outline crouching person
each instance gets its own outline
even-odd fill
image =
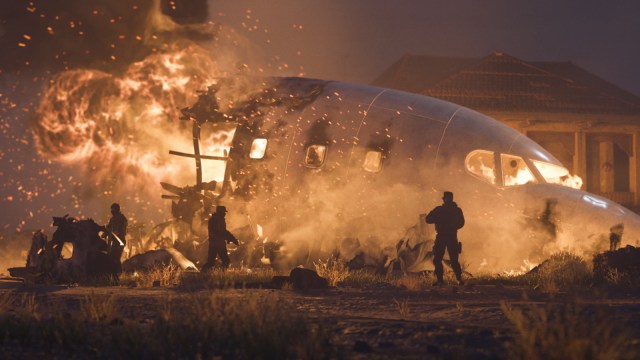
[[[237,245],[239,244],[235,236],[228,231],[226,227],[225,215],[227,211],[225,206],[216,206],[216,210],[214,214],[212,214],[208,222],[208,234],[209,240],[208,257],[207,262],[203,265],[202,270],[204,271],[212,268],[215,264],[216,257],[219,257],[222,263],[223,271],[228,268],[230,260],[227,252],[226,243],[233,243]]]

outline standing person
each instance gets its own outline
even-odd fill
[[[433,209],[426,217],[426,222],[430,224],[435,224],[436,231],[437,233],[433,250],[434,256],[433,260],[437,281],[433,284],[436,286],[443,284],[443,267],[442,262],[446,248],[448,252],[452,268],[460,285],[463,285],[461,268],[458,259],[461,248],[457,238],[457,231],[464,226],[465,221],[464,216],[462,211],[453,200],[453,192],[445,191],[442,198],[443,204]]]
[[[109,243],[110,253],[114,262],[117,263],[116,268],[119,274],[121,271],[121,258],[126,242],[126,238],[128,222],[127,218],[122,214],[119,203],[113,203],[111,206],[111,212],[112,216],[105,228],[119,238],[117,240],[109,235]]]
[[[609,235],[610,243],[610,251],[614,251],[618,249],[620,244],[621,240],[624,230],[624,225],[625,224],[621,223],[615,225],[610,228],[610,237]]]
[[[230,261],[227,252],[226,243],[232,243],[239,244],[237,238],[226,229],[225,215],[227,211],[225,206],[216,206],[216,210],[214,214],[212,214],[208,222],[208,229],[209,245],[207,262],[203,265],[202,270],[207,270],[213,267],[217,256],[220,257],[224,270],[228,267]]]

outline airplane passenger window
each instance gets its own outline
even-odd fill
[[[517,156],[505,154],[501,154],[501,158],[503,178],[503,182],[505,186],[512,186],[538,182],[537,181],[523,159]]]
[[[310,145],[307,149],[305,158],[304,162],[307,167],[317,168],[321,167],[325,159],[327,148],[325,145]]]
[[[250,151],[250,158],[253,159],[261,159],[264,157],[268,141],[264,138],[257,138],[253,140]]]
[[[468,154],[466,158],[465,163],[467,170],[474,175],[492,184],[495,184],[495,168],[494,153],[490,151],[482,150],[475,150]]]
[[[363,164],[363,169],[368,172],[378,172],[381,170],[382,160],[382,153],[379,151],[367,151]]]

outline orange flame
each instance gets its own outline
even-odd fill
[[[96,70],[74,70],[61,73],[54,77],[41,102],[35,127],[37,149],[40,153],[64,164],[84,166],[88,176],[95,184],[102,185],[117,179],[117,188],[153,191],[156,197],[159,192],[159,181],[170,179],[175,183],[178,176],[193,173],[193,165],[174,161],[168,154],[170,149],[192,149],[190,126],[179,120],[179,109],[195,101],[197,90],[204,89],[215,80],[216,66],[210,55],[198,46],[192,45],[171,52],[151,55],[141,61],[131,64],[121,76],[113,75]],[[179,136],[167,136],[177,132],[183,135]],[[185,185],[193,180],[184,178]]]

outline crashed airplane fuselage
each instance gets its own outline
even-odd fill
[[[574,179],[563,165],[546,150],[522,134],[488,117],[458,105],[424,96],[363,85],[298,78],[276,78],[265,82],[261,89],[239,101],[226,104],[220,94],[224,91],[225,81],[213,86],[192,107],[183,110],[184,120],[193,122],[194,153],[173,152],[196,160],[196,182],[189,190],[230,208],[230,226],[249,225],[282,242],[290,253],[314,250],[328,252],[340,247],[341,239],[357,239],[360,245],[378,253],[403,237],[407,229],[419,222],[419,216],[440,203],[442,190],[452,191],[468,222],[458,235],[464,244],[466,261],[471,269],[504,270],[539,261],[553,252],[565,250],[586,254],[604,247],[610,226],[620,223],[625,225],[624,243],[640,238],[640,217],[614,202],[568,186]],[[432,230],[422,237],[434,238]]]

